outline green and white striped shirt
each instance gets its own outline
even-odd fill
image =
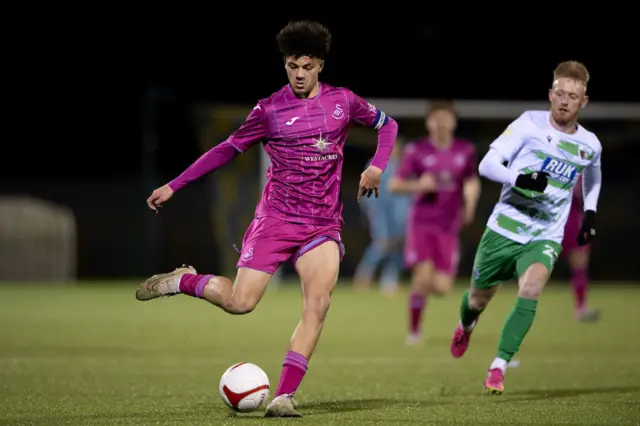
[[[512,240],[523,244],[535,240],[550,240],[561,244],[572,200],[572,191],[580,174],[584,173],[584,188],[585,210],[596,210],[600,187],[601,173],[600,169],[602,148],[598,138],[580,125],[575,133],[567,134],[556,130],[550,123],[550,111],[527,111],[509,125],[507,129],[490,146],[490,151],[485,158],[499,154],[502,160],[508,162],[506,170],[502,164],[495,166],[502,168],[508,177],[504,179],[493,179],[503,182],[501,194],[487,225],[492,230]],[[547,189],[542,193],[521,189],[514,186],[516,175],[536,171],[549,173]],[[492,179],[492,173],[482,173],[482,163],[480,173]]]

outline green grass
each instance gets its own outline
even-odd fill
[[[567,287],[550,287],[543,296],[535,323],[518,356],[521,365],[508,371],[504,396],[484,395],[480,384],[495,353],[503,320],[511,308],[515,295],[513,287],[503,289],[483,316],[468,353],[460,360],[451,359],[447,347],[457,319],[461,289],[441,300],[432,300],[426,321],[425,343],[414,347],[405,347],[406,296],[389,299],[374,293],[355,293],[343,288],[336,291],[322,340],[298,395],[305,417],[297,423],[325,425],[365,424],[546,425],[637,425],[640,420],[640,287],[604,286],[595,287],[591,296],[594,305],[602,310],[603,320],[596,324],[578,324],[573,317],[571,296]],[[232,416],[218,397],[218,381],[225,368],[239,361],[255,362],[266,370],[275,389],[286,345],[299,316],[301,305],[298,287],[269,291],[255,312],[243,317],[228,316],[207,303],[184,296],[142,303],[134,299],[135,282],[130,285],[36,286],[0,286],[0,424],[129,424],[133,425],[158,424],[279,424],[293,420],[261,419],[261,413]]]

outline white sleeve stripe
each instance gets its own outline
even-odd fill
[[[375,130],[378,130],[385,124],[386,120],[386,114],[382,111],[380,111],[379,119],[378,120],[374,127]]]

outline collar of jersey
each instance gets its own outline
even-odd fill
[[[305,98],[307,99],[297,97],[293,91],[293,90],[290,84],[287,84],[288,94],[289,94],[298,101],[310,103],[308,102],[314,102],[318,99],[319,99],[323,91],[323,84],[319,82],[318,84],[319,86],[318,94],[315,97],[311,98]]]

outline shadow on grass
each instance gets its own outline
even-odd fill
[[[508,402],[527,401],[546,400],[576,397],[586,395],[610,394],[619,393],[631,393],[640,392],[640,386],[616,386],[612,387],[582,388],[539,389],[535,389],[512,392],[507,394],[505,399],[499,399],[496,396],[496,402]]]

